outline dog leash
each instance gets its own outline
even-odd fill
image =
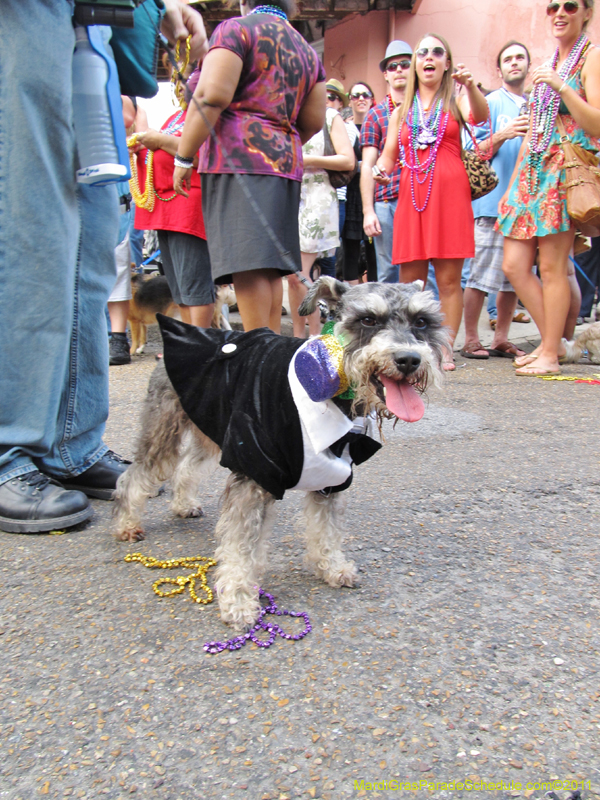
[[[595,287],[596,288],[593,282],[589,278],[571,255],[569,255],[569,259],[575,267],[580,274],[595,291]]]
[[[218,146],[230,170],[271,241],[274,245],[283,262],[304,286],[310,288],[312,284],[301,272],[293,260],[289,251],[285,250],[280,240],[255,200],[249,187],[241,173],[237,172],[235,166],[227,148],[218,138],[213,126],[209,121],[192,92],[191,100],[200,114],[214,141]],[[142,6],[151,23],[157,32],[166,51],[176,79],[184,88],[186,81],[179,68],[174,51],[167,39],[163,35],[155,21],[151,18],[148,9]]]

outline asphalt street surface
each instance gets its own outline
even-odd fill
[[[207,476],[199,490],[206,516],[182,521],[170,515],[167,493],[148,501],[145,541],[132,546],[113,540],[110,502],[95,501],[91,523],[58,536],[0,534],[2,550],[0,645],[0,798],[140,798],[152,800],[390,797],[431,798],[542,798],[552,787],[557,797],[600,798],[600,554],[599,385],[515,378],[510,360],[466,361],[456,354],[457,370],[447,378],[444,390],[431,392],[424,420],[385,426],[386,446],[358,470],[348,496],[346,550],[360,568],[360,587],[334,591],[304,569],[299,494],[290,491],[280,503],[263,585],[284,609],[309,612],[313,630],[303,641],[277,640],[269,650],[250,644],[235,652],[207,655],[202,644],[233,635],[220,621],[216,603],[200,607],[186,594],[160,599],[151,590],[155,578],[186,573],[183,569],[158,574],[123,558],[134,550],[159,558],[213,554],[223,470]],[[158,347],[155,334],[147,353],[128,366],[111,368],[111,413],[105,441],[120,454],[132,456],[140,406]],[[563,368],[564,375],[593,377],[600,368],[584,362]],[[287,631],[299,631],[303,621],[282,618]]]

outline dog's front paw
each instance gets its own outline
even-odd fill
[[[236,592],[230,592],[226,590],[220,591],[217,583],[218,600],[222,621],[232,626],[238,632],[244,632],[253,627],[259,616],[261,608],[260,602],[258,596],[258,592],[250,594],[240,590]]]
[[[145,539],[145,534],[142,528],[136,527],[137,528],[132,528],[121,531],[116,534],[117,541],[134,542],[141,541]]]
[[[336,565],[334,569],[329,570],[322,576],[326,583],[335,588],[348,587],[352,588],[356,586],[358,581],[358,572],[355,564],[351,561],[346,561]]]
[[[203,509],[200,505],[194,505],[192,506],[184,506],[180,507],[172,506],[173,510],[176,515],[182,518],[196,518],[205,516]]]
[[[319,578],[323,580],[335,589],[339,589],[343,586],[348,586],[352,588],[358,584],[358,570],[354,561],[339,561],[338,563],[330,565],[327,569],[320,569],[316,571]]]

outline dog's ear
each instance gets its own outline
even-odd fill
[[[322,276],[312,285],[300,306],[298,312],[300,316],[307,316],[316,311],[318,300],[324,300],[330,309],[335,308],[343,295],[349,290],[349,286],[329,276]]]
[[[423,281],[418,279],[418,280],[413,281],[411,285],[416,288],[418,292],[420,292],[424,291],[424,289],[425,285]]]

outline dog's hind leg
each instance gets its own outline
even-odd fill
[[[354,563],[346,559],[342,551],[342,522],[346,501],[340,492],[326,496],[318,492],[308,492],[305,499],[304,512],[306,523],[306,541],[307,545],[306,562],[315,575],[333,587],[354,586],[357,579],[357,571]]]
[[[147,498],[156,494],[162,483],[170,478],[178,463],[182,436],[193,425],[182,408],[162,363],[153,373],[142,413],[141,430],[133,462],[117,481],[114,510],[116,539],[124,541],[137,541],[144,538],[141,519]]]
[[[215,555],[218,563],[215,582],[222,620],[230,624],[237,630],[247,629],[255,623],[260,611],[258,584],[266,562],[267,540],[274,518],[274,497],[252,480],[238,473],[233,473],[229,476],[223,497],[222,511],[216,529],[220,542]]]
[[[131,335],[131,341],[130,354],[132,355],[136,354],[139,346],[140,338],[140,322],[129,317],[129,321],[128,319]]]
[[[220,448],[194,427],[185,434],[182,449],[181,459],[171,479],[172,495],[171,507],[173,512],[179,516],[185,518],[203,516],[203,511],[197,500],[197,493],[200,473],[208,464],[219,456]]]

